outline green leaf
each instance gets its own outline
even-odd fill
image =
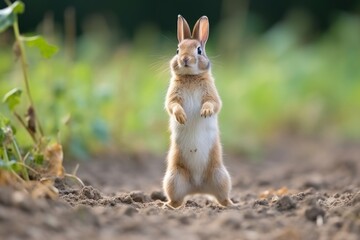
[[[25,10],[25,4],[23,2],[19,1],[16,1],[11,5],[10,6],[12,9],[14,13],[18,14],[22,14]]]
[[[10,120],[5,117],[4,116],[0,114],[0,145],[5,140],[6,136],[6,128],[9,127],[10,123]],[[1,156],[1,152],[0,150],[0,154]]]
[[[25,4],[20,1],[16,1],[11,5],[6,8],[2,9],[0,9],[0,33],[4,31],[9,27],[14,24],[14,23],[16,20],[16,14],[20,14],[24,12],[25,8]]]
[[[20,99],[22,92],[23,91],[17,88],[15,88],[6,93],[3,99],[3,102],[7,104],[10,110],[13,111],[16,105],[18,105],[20,103]]]
[[[14,168],[14,166],[18,163],[14,160],[12,160],[8,162],[4,160],[0,159],[0,169],[2,169],[9,170]]]
[[[1,114],[0,115],[0,128],[4,128],[10,126],[10,120]]]
[[[40,52],[43,58],[50,58],[58,51],[58,47],[54,45],[49,44],[42,36],[34,36],[32,37],[22,37],[22,40],[30,47],[37,47]]]
[[[42,165],[44,162],[44,155],[40,154],[35,154],[34,157],[33,162],[34,160],[34,163],[38,165]]]

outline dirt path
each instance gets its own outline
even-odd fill
[[[193,196],[188,199],[185,206],[178,210],[163,209],[164,196],[161,192],[161,181],[165,167],[164,156],[157,157],[148,155],[109,157],[95,161],[80,162],[79,176],[88,185],[82,189],[59,180],[56,184],[60,192],[59,201],[29,199],[25,194],[0,187],[0,239],[179,239],[325,239],[360,239],[360,145],[319,143],[315,141],[299,141],[297,142],[276,144],[264,152],[262,160],[248,160],[242,157],[225,156],[225,161],[233,178],[233,187],[232,198],[239,206],[224,210],[204,196]]]

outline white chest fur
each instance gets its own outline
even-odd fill
[[[185,162],[186,166],[188,166],[195,184],[201,184],[203,173],[206,168],[209,161],[209,154],[214,145],[218,132],[217,116],[216,114],[210,117],[204,118],[200,116],[200,112],[202,105],[201,103],[203,94],[200,89],[194,89],[192,90],[183,90],[181,94],[183,98],[183,107],[185,111],[187,119],[186,123],[183,125],[177,122],[174,116],[171,117],[170,124],[172,141],[176,143],[180,150]]]

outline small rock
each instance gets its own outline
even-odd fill
[[[285,211],[290,210],[296,208],[296,202],[292,200],[289,196],[283,196],[283,197],[279,199],[276,203],[276,209],[280,211]]]
[[[167,199],[163,192],[161,191],[153,191],[150,196],[152,200],[160,200],[165,202],[166,200],[167,202]]]
[[[315,222],[317,220],[318,216],[324,217],[325,213],[325,211],[321,208],[317,206],[313,206],[309,208],[305,211],[305,217],[309,220]]]

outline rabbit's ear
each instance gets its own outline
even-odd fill
[[[191,33],[190,28],[186,20],[180,15],[178,15],[177,30],[177,36],[179,43],[183,40],[186,39],[191,38]]]
[[[200,41],[202,45],[205,45],[208,39],[209,35],[209,22],[207,17],[206,16],[202,16],[196,23],[193,30],[192,37],[192,38],[196,39]]]

